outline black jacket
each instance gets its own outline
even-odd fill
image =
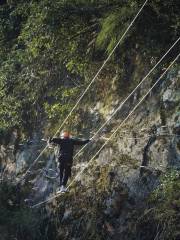
[[[91,140],[82,140],[71,138],[64,138],[66,139],[60,138],[53,138],[48,142],[58,144],[59,146],[59,151],[58,155],[59,159],[61,156],[62,158],[65,157],[71,159],[73,158],[73,153],[75,144],[76,145],[82,145],[86,144]]]

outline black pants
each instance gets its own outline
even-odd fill
[[[62,185],[66,186],[66,185],[68,181],[69,177],[71,177],[71,169],[72,165],[71,161],[67,161],[70,159],[61,159],[60,157],[59,161],[60,159],[59,163],[60,177],[60,185]]]

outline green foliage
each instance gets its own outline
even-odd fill
[[[180,202],[180,172],[176,170],[172,170],[163,176],[161,180],[161,184],[159,186],[151,195],[148,201],[149,209],[146,209],[138,227],[136,231],[140,231],[141,236],[149,236],[145,239],[154,239],[157,235],[159,240],[174,240],[179,239],[180,235],[179,228],[180,216],[179,218]]]
[[[40,229],[42,222],[42,220],[40,216],[37,212],[34,212],[23,204],[23,198],[26,194],[22,192],[18,192],[18,188],[10,183],[4,182],[0,184],[0,222],[1,236],[5,237],[1,239],[3,240],[7,240],[16,238],[19,239],[27,239],[32,240],[41,239],[42,234],[41,233],[41,229]],[[22,198],[22,202],[20,199],[18,198]]]
[[[175,217],[176,219],[176,212],[180,207],[180,172],[174,170],[169,173],[165,174],[160,185],[153,193],[150,199],[150,202],[154,202],[158,205],[157,210],[157,218],[161,218],[164,220],[169,220],[169,217]],[[172,215],[172,216],[169,215],[173,214]]]
[[[38,126],[47,113],[44,107],[48,105],[52,102],[56,104],[56,111],[61,112],[62,105],[66,104],[63,99],[58,98],[54,95],[54,99],[48,97],[49,93],[54,92],[60,87],[67,86],[71,92],[73,98],[75,94],[74,90],[74,83],[71,82],[71,78],[76,80],[76,75],[82,73],[85,65],[85,61],[83,57],[83,53],[79,54],[81,50],[81,46],[79,46],[78,38],[75,40],[68,41],[69,36],[76,34],[79,22],[78,18],[68,13],[65,6],[58,1],[53,2],[49,1],[43,1],[37,2],[32,0],[30,4],[26,2],[22,3],[21,1],[16,3],[14,2],[4,4],[0,12],[0,20],[1,39],[0,44],[2,46],[0,65],[0,95],[2,102],[2,107],[0,111],[1,120],[0,125],[3,128],[15,126],[19,126],[31,132]],[[70,80],[64,81],[72,72],[74,75],[70,76]],[[76,22],[76,26],[71,24],[71,21]],[[62,107],[69,110],[69,105]],[[13,24],[18,28],[12,28]],[[64,115],[68,111],[63,111]],[[11,34],[11,39],[8,38]]]
[[[165,175],[160,186],[159,187],[152,195],[151,201],[156,203],[156,205],[155,209],[153,213],[154,220],[164,227],[162,234],[165,240],[166,239],[176,239],[180,236],[179,227],[179,223],[180,217],[179,219],[180,201],[180,172],[178,171],[171,171],[171,172]]]
[[[0,127],[4,129],[18,126],[30,135],[44,120],[49,119],[52,125],[57,118],[64,119],[82,90],[82,88],[87,82],[86,76],[89,69],[94,65],[99,66],[99,60],[104,60],[104,52],[110,52],[142,4],[142,2],[133,0],[125,1],[119,1],[115,0],[111,1],[103,0],[99,1],[93,0],[59,1],[41,0],[23,1],[20,0],[16,1],[5,1],[1,4],[0,13],[0,97],[1,101],[0,118]],[[170,2],[157,0],[148,3],[139,17],[126,37],[126,41],[117,49],[113,63],[118,64],[120,76],[123,82],[127,82],[127,80],[133,71],[137,53],[141,55],[142,62],[144,57],[154,54],[154,59],[177,38],[179,26],[178,13],[179,15],[179,5],[177,0],[169,1]],[[68,95],[65,99],[62,92],[68,90]],[[62,95],[58,94],[59,88]]]
[[[133,51],[137,48],[137,51],[149,54],[158,54],[167,46],[167,42],[171,43],[177,39],[178,39],[178,30],[180,26],[180,23],[178,15],[178,10],[179,8],[178,1],[174,0],[169,2],[156,0],[152,2],[148,2],[141,13],[136,20],[125,39],[121,44],[121,56],[117,50],[117,53],[119,58],[125,53],[128,46],[128,51]],[[104,49],[109,53],[110,53],[129,25],[142,5],[139,1],[129,0],[130,1],[120,3],[116,5],[109,9],[108,13],[105,13],[101,21],[101,30],[98,35],[97,40],[97,47]]]
[[[133,2],[130,5],[129,3],[124,6],[119,6],[105,16],[102,20],[102,28],[97,38],[97,46],[102,49],[104,49],[104,47],[109,54],[113,49],[123,34],[130,23],[129,18],[136,12],[137,8],[136,4],[137,3]]]

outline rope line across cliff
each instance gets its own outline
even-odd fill
[[[90,164],[101,151],[107,144],[116,134],[120,129],[123,125],[134,112],[145,99],[156,85],[157,85],[171,67],[178,59],[180,55],[179,53],[176,57],[166,69],[156,81],[153,85],[146,93],[141,99],[135,106],[132,110],[128,115],[120,124],[111,135],[107,140],[101,147],[94,155],[84,167],[76,176],[71,182],[68,186],[67,189],[78,179],[84,171]],[[55,199],[61,195],[63,194],[61,193],[58,194],[52,197],[47,199],[47,200],[40,202],[32,206],[31,208],[35,208],[44,204],[50,202]]]

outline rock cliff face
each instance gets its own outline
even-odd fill
[[[178,91],[180,74],[177,69],[170,72],[166,78],[158,86],[146,99],[123,126],[116,136],[106,146],[88,166],[83,173],[71,187],[69,193],[58,197],[47,205],[43,205],[52,221],[53,228],[56,233],[54,237],[51,238],[51,226],[47,227],[47,233],[48,239],[70,239],[76,240],[91,239],[118,239],[130,240],[133,239],[152,239],[137,232],[137,224],[146,206],[146,200],[151,192],[158,186],[160,176],[170,168],[180,169],[180,141],[179,108],[180,96]],[[39,162],[29,175],[28,183],[33,189],[27,197],[31,204],[35,204],[46,199],[54,194],[54,192],[58,185],[58,179],[54,179],[56,167],[53,150],[52,153],[43,155]],[[150,83],[143,85],[137,94],[134,95],[124,106],[109,125],[102,132],[85,152],[74,164],[72,178],[85,167],[90,159],[116,128],[137,103],[148,88]],[[6,171],[17,177],[17,175],[22,173],[24,168],[36,157],[40,148],[45,145],[40,143],[37,137],[31,144],[27,143],[13,155],[1,145],[1,159],[6,159]],[[88,109],[89,116],[93,115],[94,119],[87,119],[92,123],[96,123],[102,113],[105,121],[109,116],[109,113],[113,111],[120,103],[121,99],[108,105],[108,109],[100,102],[92,109]],[[5,161],[1,165],[3,177]],[[9,146],[13,145],[13,140]],[[41,173],[38,177],[36,173]]]
[[[56,215],[60,210],[59,237],[67,237],[64,239],[153,239],[150,236],[138,234],[136,227],[139,215],[145,207],[148,196],[159,185],[159,177],[170,168],[174,168],[179,169],[180,165],[179,142],[179,122],[178,105],[180,98],[178,91],[178,86],[179,74],[170,72],[165,82],[163,81],[153,93],[146,100],[122,128],[118,134],[101,152],[93,163],[90,164],[79,179],[78,183],[74,185],[74,189],[65,197],[59,198],[55,204],[57,206]],[[131,103],[126,103],[125,109],[127,114],[138,101],[134,98]],[[121,116],[119,112],[115,125],[122,121]],[[79,165],[75,167],[77,172],[81,171],[83,166]],[[142,89],[143,93],[146,90]]]

